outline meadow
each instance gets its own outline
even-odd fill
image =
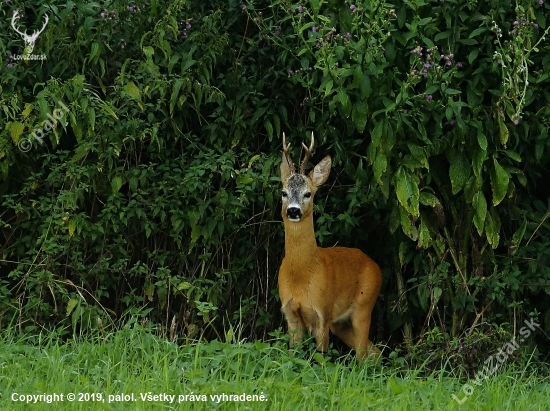
[[[398,356],[390,355],[377,364],[370,362],[359,363],[349,354],[340,357],[335,350],[324,356],[307,349],[290,352],[283,336],[267,342],[194,342],[181,346],[157,336],[153,330],[144,328],[137,322],[112,333],[82,336],[64,341],[55,333],[25,338],[6,331],[0,341],[0,410],[211,410],[298,410],[302,409],[323,410],[545,410],[550,400],[548,378],[537,372],[539,366],[531,363],[521,366],[504,364],[496,373],[473,387],[471,392],[461,389],[468,378],[450,370],[429,370],[421,366],[410,367]]]

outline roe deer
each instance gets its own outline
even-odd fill
[[[358,359],[380,356],[380,350],[373,346],[369,338],[369,331],[371,320],[371,313],[381,289],[382,277],[379,266],[359,249],[340,247],[322,248],[317,246],[314,233],[313,216],[313,199],[317,190],[328,178],[331,166],[331,157],[327,156],[319,162],[309,174],[305,174],[307,163],[314,145],[313,132],[309,149],[302,143],[305,149],[305,155],[300,167],[300,172],[296,173],[283,132],[283,153],[280,167],[282,184],[282,212],[285,234],[285,255],[279,270],[278,285],[282,308],[291,335],[290,347],[300,344],[305,328],[315,335],[318,350],[324,352],[328,349],[329,330],[356,352]]]

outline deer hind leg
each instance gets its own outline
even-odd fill
[[[353,349],[355,346],[355,336],[354,331],[349,321],[339,321],[331,323],[330,328],[334,335],[335,335],[347,345],[348,347]]]
[[[369,332],[371,321],[371,307],[362,307],[362,309],[354,311],[351,318],[351,324],[353,329],[354,339],[352,348],[355,349],[358,359],[361,360],[368,358],[377,359],[381,354],[380,350],[373,345],[369,338]]]

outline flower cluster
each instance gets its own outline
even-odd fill
[[[302,68],[295,70],[289,69],[288,72],[289,76],[297,75],[298,74],[302,72],[311,71],[312,71],[312,68],[310,67],[306,68]]]
[[[449,68],[453,66],[454,53],[449,53],[448,55],[442,54],[438,54],[438,47],[424,49],[419,46],[409,52],[411,53],[409,54],[416,55],[421,66],[417,69],[413,69],[411,72],[411,76],[418,76],[427,77],[431,70],[438,74],[442,72],[445,67]],[[456,62],[455,66],[458,68],[463,68],[463,62]]]
[[[194,19],[190,18],[186,20],[181,19],[179,23],[183,28],[183,33],[181,37],[182,39],[186,39],[188,36],[188,30],[190,30],[192,28],[191,21]]]
[[[116,12],[114,9],[110,11],[111,12],[104,10],[100,15],[102,19],[112,20],[116,18]]]
[[[129,6],[128,9],[131,12],[141,12],[141,10],[138,6],[132,5],[133,6]]]
[[[320,34],[315,45],[315,49],[326,48],[331,41],[341,41],[344,43],[350,42],[349,41],[352,36],[350,32],[342,33],[336,33],[336,28],[332,28],[324,33],[325,34]],[[317,26],[312,26],[312,33],[318,33],[324,27],[321,25]]]
[[[355,4],[350,4],[349,9],[352,13],[359,12],[363,10],[362,8],[358,8]],[[345,4],[348,4],[348,0],[345,0]]]
[[[8,59],[6,61],[6,66],[7,68],[11,68],[13,67],[13,63],[12,63],[15,59],[13,55],[10,55]]]

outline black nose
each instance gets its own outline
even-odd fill
[[[287,214],[288,218],[293,219],[300,219],[301,217],[301,212],[300,208],[296,207],[289,207],[287,210]]]

